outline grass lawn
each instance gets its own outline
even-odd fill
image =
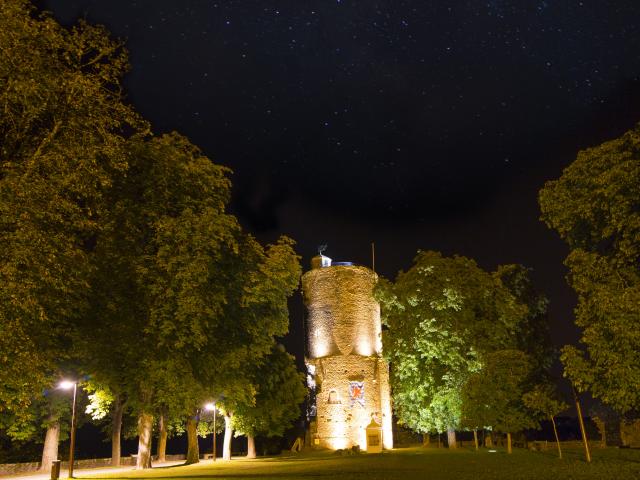
[[[311,453],[292,456],[261,458],[255,460],[235,459],[230,462],[204,462],[196,465],[171,467],[106,475],[92,478],[133,479],[143,478],[164,479],[232,479],[236,480],[307,479],[330,480],[337,479],[410,480],[414,479],[435,480],[494,480],[500,478],[512,480],[525,479],[549,479],[554,480],[577,479],[640,479],[640,450],[616,449],[612,448],[593,450],[593,464],[586,464],[582,459],[582,450],[566,450],[564,460],[557,459],[552,450],[544,452],[532,452],[516,449],[511,456],[502,451],[493,453],[483,450],[477,452],[465,448],[457,450],[409,448],[381,454],[363,454],[351,456],[341,456],[331,453]]]

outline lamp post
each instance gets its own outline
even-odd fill
[[[208,411],[212,411],[213,413],[213,454],[212,459],[215,463],[217,454],[216,437],[216,406],[215,402],[211,402],[213,403],[207,403],[204,408]]]
[[[72,381],[66,380],[59,383],[59,388],[67,390],[73,388],[72,416],[71,423],[69,457],[68,478],[73,478],[74,458],[75,443],[76,425],[76,408],[77,386],[77,381]]]

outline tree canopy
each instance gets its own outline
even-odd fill
[[[518,325],[515,331],[515,347],[519,350],[526,353],[531,368],[530,381],[534,383],[548,383],[549,370],[556,354],[551,340],[549,320],[547,313],[549,302],[546,296],[536,289],[531,278],[531,269],[519,264],[499,265],[494,274],[500,281],[512,294],[520,304],[527,307],[527,314]]]
[[[523,401],[523,397],[527,392],[527,385],[531,371],[531,363],[527,355],[519,350],[500,350],[487,354],[484,358],[482,370],[470,376],[462,391],[463,403],[463,424],[471,429],[490,427],[497,432],[510,433],[537,426],[535,415],[528,409]]]
[[[519,303],[498,278],[480,269],[472,260],[458,256],[447,258],[436,252],[419,252],[412,267],[406,272],[400,272],[394,283],[382,280],[376,290],[376,296],[380,300],[383,323],[389,328],[383,333],[384,351],[391,364],[391,378],[395,411],[400,422],[419,432],[442,431],[460,426],[462,404],[461,392],[469,377],[483,368],[483,355],[495,351],[515,347],[515,332],[529,310]]]
[[[36,408],[44,392],[65,372],[90,376],[98,416],[110,409],[121,422],[123,405],[140,417],[147,463],[150,454],[148,442],[153,414],[187,417],[208,398],[240,390],[243,371],[269,353],[275,338],[288,331],[287,297],[297,288],[301,268],[291,240],[284,236],[266,247],[242,230],[236,218],[226,211],[230,195],[229,170],[212,161],[180,134],[153,135],[148,124],[123,99],[122,77],[128,67],[127,51],[104,28],[81,22],[67,30],[49,15],[37,13],[27,0],[8,0],[0,3],[0,98],[4,109],[0,121],[0,384],[0,425],[23,425],[8,432],[23,438],[38,420]]]
[[[575,161],[564,170],[561,178],[546,183],[539,195],[543,221],[551,228],[556,230],[569,246],[570,252],[565,262],[570,271],[568,280],[578,295],[578,305],[575,311],[577,325],[582,328],[581,347],[567,346],[563,349],[562,358],[565,368],[565,373],[580,391],[590,390],[593,396],[623,413],[640,407],[640,322],[638,306],[640,302],[640,186],[640,125],[618,138],[579,152]]]
[[[304,375],[298,371],[293,358],[280,346],[274,346],[271,352],[262,362],[255,366],[252,376],[252,384],[256,392],[254,403],[239,403],[234,410],[232,425],[235,431],[240,434],[251,435],[280,436],[301,415],[300,406],[306,396],[306,388],[304,384]]]
[[[0,274],[0,350],[4,353],[0,358],[0,410],[18,415],[27,414],[30,401],[50,385],[53,372],[59,370],[61,362],[70,352],[69,334],[75,324],[86,312],[88,304],[88,284],[93,266],[90,257],[105,209],[104,196],[112,184],[113,175],[126,169],[123,147],[126,135],[147,131],[147,125],[122,99],[121,77],[127,68],[126,55],[121,43],[111,39],[105,29],[81,22],[71,30],[64,29],[48,15],[35,13],[32,6],[24,0],[0,2],[0,101],[4,108],[0,121]]]
[[[269,352],[274,336],[286,334],[288,327],[287,298],[297,286],[300,273],[299,261],[290,239],[283,237],[275,244],[264,248],[252,237],[243,232],[236,219],[225,211],[230,187],[225,168],[215,165],[183,137],[172,134],[150,138],[134,137],[127,142],[128,171],[115,182],[110,194],[111,207],[102,235],[97,239],[96,254],[100,267],[96,272],[95,295],[103,300],[95,305],[98,310],[81,335],[85,342],[99,333],[104,354],[93,367],[97,373],[116,382],[112,390],[123,389],[130,408],[145,415],[161,411],[170,418],[181,416],[192,418],[207,398],[238,390],[237,386],[244,370]],[[115,352],[120,353],[117,367],[106,360]],[[187,431],[195,435],[195,426]]]

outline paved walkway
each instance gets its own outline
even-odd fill
[[[109,473],[117,473],[135,470],[135,466],[130,466],[116,467],[102,467],[88,468],[74,469],[74,477],[83,477],[89,475]],[[1,478],[23,479],[34,480],[50,480],[50,474],[48,473],[44,474],[39,472],[22,472],[16,474],[0,477]],[[177,461],[173,461],[153,464],[153,468],[180,465],[184,463],[184,459]],[[68,470],[62,469],[60,473],[60,479],[63,480],[67,479],[68,475]]]

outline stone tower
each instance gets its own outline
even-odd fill
[[[367,437],[367,426],[379,424],[382,432],[382,445],[387,449],[393,448],[391,408],[388,365],[382,357],[380,306],[373,297],[373,289],[377,281],[377,276],[372,270],[346,262],[334,263],[327,257],[321,255],[312,259],[312,269],[304,274],[302,278],[304,301],[308,312],[307,323],[309,387],[315,392],[315,408],[311,407],[316,419],[311,424],[311,446],[339,449],[357,446],[366,451],[368,443],[372,452],[377,441],[371,436]]]

